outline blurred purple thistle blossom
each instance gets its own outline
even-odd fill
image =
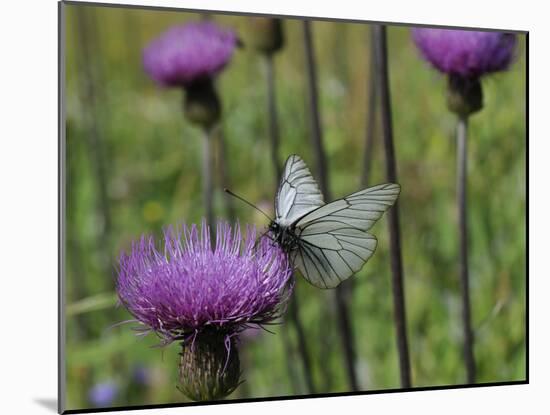
[[[181,86],[186,87],[197,81],[214,78],[228,63],[238,42],[236,34],[231,30],[223,28],[210,21],[188,23],[170,28],[156,39],[150,42],[143,52],[143,63],[145,71],[158,83],[163,86]]]
[[[111,381],[106,381],[97,384],[92,387],[89,391],[88,398],[92,405],[96,407],[107,407],[111,405],[114,401],[118,393],[118,386],[115,382]]]
[[[499,32],[487,32],[463,30],[433,29],[416,28],[412,30],[412,36],[423,57],[438,70],[446,74],[460,76],[466,78],[478,78],[489,73],[506,70],[514,58],[517,39],[515,34]]]
[[[175,229],[171,227],[165,229],[163,248],[157,249],[153,236],[142,236],[140,240],[133,243],[130,254],[122,253],[119,258],[119,268],[117,284],[117,292],[120,300],[137,320],[156,333],[167,342],[193,337],[209,328],[232,335],[252,326],[266,324],[279,317],[292,289],[285,290],[293,272],[286,254],[266,236],[257,241],[256,227],[248,227],[244,239],[238,224],[233,228],[227,223],[219,222],[217,226],[215,248],[211,249],[209,228],[203,223],[200,229],[195,225]]]

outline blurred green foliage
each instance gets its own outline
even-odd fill
[[[90,406],[86,396],[91,385],[112,378],[122,387],[115,405],[157,404],[186,401],[176,389],[178,345],[151,349],[159,341],[152,335],[140,340],[127,325],[111,326],[132,317],[121,307],[117,307],[114,286],[117,254],[143,233],[159,233],[163,225],[199,221],[203,214],[200,195],[200,131],[187,123],[181,113],[181,90],[161,90],[142,72],[141,51],[146,43],[170,26],[200,16],[182,12],[67,6],[66,19],[66,247],[67,377],[69,410]],[[406,27],[390,27],[389,32],[389,58],[398,169],[402,191],[400,201],[409,334],[414,386],[464,384],[454,196],[455,180],[454,116],[445,109],[445,79],[419,59]],[[472,308],[476,338],[475,350],[480,383],[525,379],[526,257],[526,103],[525,38],[521,36],[517,60],[509,71],[484,80],[485,108],[471,119],[469,185]],[[361,23],[315,22],[313,26],[318,65],[322,118],[331,185],[335,198],[359,189],[366,127],[369,62],[369,26]],[[231,64],[219,78],[218,85],[224,106],[223,131],[227,144],[227,163],[232,189],[270,210],[274,192],[268,140],[265,69],[258,54],[246,47],[237,51]],[[400,387],[394,334],[386,223],[384,219],[373,230],[380,240],[377,253],[354,279],[351,303],[361,389],[368,390]],[[314,167],[309,138],[301,21],[285,20],[286,46],[276,57],[277,94],[281,131],[281,160],[291,153],[299,154]],[[274,334],[264,332],[244,338],[240,351],[246,381],[231,397],[263,397],[306,393],[293,330],[288,331],[293,345],[290,357],[283,347],[281,326],[274,326]],[[332,293],[318,290],[300,279],[296,289],[314,363],[314,378],[320,392],[348,391]],[[378,133],[372,156],[371,184],[385,182],[382,148]],[[217,21],[238,30],[246,45],[247,17],[210,16]],[[242,203],[235,206],[241,223],[266,224],[264,219]],[[214,203],[218,216],[225,216],[224,196],[218,188]],[[150,380],[142,386],[133,375],[137,367],[146,368]],[[287,358],[298,376],[294,385],[289,378]]]

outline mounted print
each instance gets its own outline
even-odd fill
[[[60,2],[60,243],[59,412],[69,413],[329,396],[484,385],[527,383],[527,250],[526,246],[527,138],[527,34],[498,28],[454,28],[191,10]]]

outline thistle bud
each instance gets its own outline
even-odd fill
[[[235,338],[219,331],[198,334],[194,340],[182,343],[182,350],[180,354],[179,375],[179,390],[189,398],[196,401],[218,400],[224,398],[233,392],[240,383],[240,363]]]
[[[271,54],[281,49],[284,44],[284,39],[281,19],[261,17],[252,17],[249,19],[250,23],[249,41],[252,46],[262,53]]]
[[[217,93],[211,79],[207,78],[206,79],[194,82],[185,87],[185,93],[183,105],[186,118],[191,122],[204,128],[209,129],[215,125],[220,118],[221,112],[221,104]]]
[[[483,97],[481,84],[479,78],[470,78],[454,75],[450,75],[448,79],[447,100],[447,105],[450,111],[451,111],[462,117],[468,116],[482,109],[483,105]]]

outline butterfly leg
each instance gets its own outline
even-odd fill
[[[275,240],[271,234],[269,232],[270,230],[268,229],[260,235],[256,240],[254,247],[255,250],[261,240],[261,239],[267,236],[274,244]]]

